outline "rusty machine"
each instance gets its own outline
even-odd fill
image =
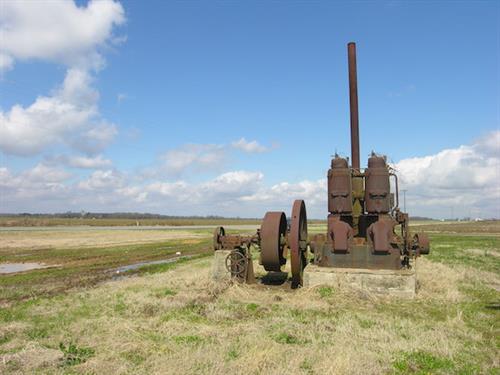
[[[410,235],[408,214],[399,209],[398,177],[388,164],[385,156],[372,153],[368,160],[367,168],[360,168],[359,145],[358,106],[356,60],[356,48],[354,43],[348,43],[348,52],[351,140],[351,165],[349,159],[335,155],[331,161],[331,165],[327,175],[328,187],[328,205],[327,230],[326,234],[318,234],[308,238],[307,227],[306,206],[303,200],[296,200],[293,205],[289,222],[284,212],[267,212],[257,233],[253,235],[227,235],[222,227],[216,228],[214,235],[214,250],[229,250],[226,260],[226,267],[231,276],[241,281],[250,282],[255,281],[250,250],[252,244],[260,250],[260,263],[267,272],[282,272],[289,251],[292,289],[302,285],[304,268],[309,262],[321,267],[398,270],[411,267],[411,260],[418,256],[429,253],[429,240],[425,234]]]

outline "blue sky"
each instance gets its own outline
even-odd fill
[[[36,193],[21,184],[5,183],[0,211],[128,210],[180,214],[221,214],[258,217],[268,209],[288,209],[294,197],[310,199],[313,216],[326,216],[324,181],[331,154],[350,155],[346,43],[353,40],[357,43],[362,165],[372,150],[386,154],[400,169],[407,189],[410,213],[444,218],[451,215],[500,216],[498,182],[500,102],[500,11],[499,2],[205,2],[125,1],[97,9],[90,1],[52,3],[50,7],[35,8],[32,1],[13,6],[11,1],[2,0],[0,50],[11,61],[1,71],[0,89],[2,166],[5,180],[24,180],[54,173],[51,181],[34,181]],[[93,109],[85,122],[72,126],[73,116],[63,119],[57,129],[49,129],[23,149],[15,149],[17,137],[23,137],[12,111],[17,104],[27,113],[39,97],[56,99],[67,96],[57,93],[71,70],[84,73],[77,90],[85,93],[84,107]],[[48,27],[42,20],[51,17],[55,35],[68,35],[69,42],[38,36],[36,25]],[[95,10],[86,24],[69,26],[63,20],[79,19]],[[177,191],[189,190],[196,199],[176,199]],[[473,197],[487,193],[494,196],[494,205]],[[107,162],[85,164],[70,161],[77,157]],[[220,195],[203,198],[207,189]],[[84,39],[92,27],[95,36]],[[30,19],[29,27],[18,19]],[[34,39],[19,37],[30,33]]]

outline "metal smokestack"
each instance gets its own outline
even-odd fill
[[[348,56],[349,78],[349,87],[350,109],[351,142],[351,160],[352,168],[358,170],[360,169],[359,146],[359,126],[357,80],[356,55],[356,46],[354,42],[350,42],[348,45]]]

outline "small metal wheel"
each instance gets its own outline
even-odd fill
[[[245,254],[238,250],[232,250],[228,255],[225,262],[226,268],[233,278],[234,277],[244,280],[246,275],[246,272],[248,264],[248,260]]]
[[[266,271],[272,271],[281,272],[281,266],[285,264],[286,260],[283,253],[286,242],[286,237],[287,223],[285,214],[282,212],[267,212],[264,218],[261,226],[260,235],[261,261],[263,266]]]
[[[223,249],[222,248],[222,237],[225,236],[225,231],[223,227],[221,226],[219,226],[215,228],[213,236],[213,245],[214,251]]]
[[[295,200],[293,205],[292,212],[289,239],[292,277],[292,288],[296,288],[303,285],[303,270],[307,263],[307,258],[306,254],[307,250],[307,217],[305,204],[303,200]]]

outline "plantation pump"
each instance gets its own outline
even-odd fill
[[[386,157],[372,152],[365,168],[361,168],[359,150],[359,128],[356,53],[355,43],[348,43],[348,55],[351,145],[351,159],[334,154],[327,174],[328,210],[326,233],[308,236],[306,205],[303,200],[297,200],[293,203],[289,221],[284,212],[272,211],[266,213],[260,227],[254,235],[228,235],[223,227],[217,227],[212,238],[215,252],[215,268],[242,282],[253,283],[255,279],[250,249],[252,245],[260,250],[259,262],[268,273],[283,273],[288,257],[290,262],[291,288],[303,286],[308,273],[325,271],[329,274],[340,273],[344,274],[350,270],[366,274],[371,271],[388,270],[383,275],[402,275],[411,268],[418,256],[428,254],[430,249],[429,240],[425,234],[411,234],[409,226],[409,215],[400,209],[398,179],[394,170],[388,165]]]

